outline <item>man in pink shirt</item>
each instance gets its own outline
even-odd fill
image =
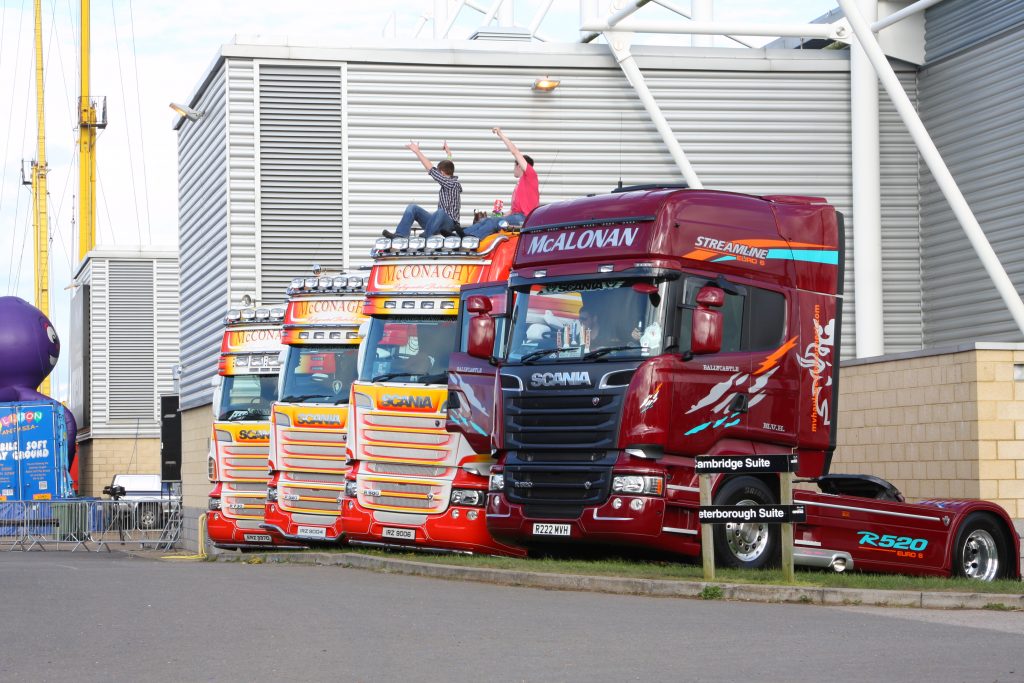
[[[509,215],[486,218],[465,229],[456,228],[456,232],[462,235],[468,235],[482,238],[504,227],[511,226],[520,226],[525,222],[526,218],[539,204],[539,179],[533,167],[534,163],[532,158],[521,153],[517,146],[509,139],[498,126],[491,130],[502,140],[515,160],[514,176],[518,181],[512,193],[511,207]]]

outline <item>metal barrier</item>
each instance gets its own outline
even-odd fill
[[[177,543],[181,530],[182,511],[180,498],[166,498],[159,501],[147,502],[108,500],[26,501],[0,502],[0,550],[45,550],[49,549],[92,550],[122,546],[147,547],[169,550]]]

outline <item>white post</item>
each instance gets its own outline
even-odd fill
[[[614,32],[610,32],[604,35],[619,65],[656,127],[687,184],[691,189],[702,189],[703,186],[674,135],[672,130],[647,86],[643,76],[631,54],[629,40],[632,35]]]
[[[853,260],[854,264],[855,322],[856,356],[862,358],[883,355],[884,349],[880,177],[879,110],[878,85],[873,68],[858,41],[852,41],[851,46],[850,66],[851,92]],[[856,0],[867,21],[873,21],[877,15],[877,0]]]
[[[498,14],[498,25],[501,26],[510,27],[515,25],[515,18],[514,14],[515,4],[514,0],[510,0],[501,4]]]
[[[579,0],[580,22],[581,26],[589,22],[597,22],[599,11],[599,0]],[[586,32],[581,30],[580,34],[582,42],[588,42],[597,36],[596,35],[590,36],[591,32]]]
[[[1024,303],[991,246],[908,97],[866,22],[858,10],[854,0],[837,0],[881,81],[913,139],[918,149],[971,244],[1020,330],[1024,333]]]
[[[693,21],[710,23],[713,22],[713,8],[714,0],[691,0],[691,12]],[[694,47],[713,47],[714,37],[710,35],[692,35],[690,44]]]

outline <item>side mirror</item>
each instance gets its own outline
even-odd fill
[[[477,314],[489,314],[492,310],[492,305],[489,297],[481,295],[474,295],[467,298],[466,305],[467,312]]]
[[[470,318],[468,332],[467,351],[470,356],[481,359],[490,361],[493,354],[495,338],[495,321],[487,312]],[[471,297],[470,300],[478,298],[486,300],[486,297]],[[471,310],[468,301],[466,310]]]
[[[698,306],[693,312],[692,321],[690,350],[695,355],[717,353],[721,351],[723,335],[723,320],[721,311],[714,310],[710,307],[719,308],[725,303],[725,292],[720,288],[709,285],[704,287],[699,291],[696,299]]]

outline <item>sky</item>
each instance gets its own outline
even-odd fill
[[[97,245],[101,247],[177,247],[177,157],[172,102],[186,102],[222,46],[238,35],[306,39],[316,45],[337,45],[376,39],[411,43],[431,39],[434,0],[375,0],[371,3],[341,0],[91,0],[91,95],[106,97],[108,125],[97,139]],[[51,269],[50,316],[66,347],[70,340],[69,318],[70,286],[77,263],[77,114],[80,16],[78,0],[41,0],[44,74],[45,121]],[[22,168],[37,157],[37,144],[33,0],[0,0],[0,296],[13,295],[34,300],[31,192],[22,183]],[[714,0],[715,20],[774,23],[805,23],[837,7],[833,0]],[[578,39],[580,0],[554,0],[537,32],[547,39],[568,42]],[[483,15],[467,7],[459,12],[449,38],[464,39],[481,26]],[[505,0],[513,3],[515,24],[527,27],[548,0]],[[682,20],[652,1],[634,15],[638,21]],[[65,356],[52,377],[55,397],[66,398],[67,365]],[[684,41],[685,37],[637,37],[636,42]],[[747,42],[759,46],[770,39],[750,37]],[[689,0],[668,2],[688,11]],[[611,0],[598,0],[603,17]],[[478,5],[489,7],[495,0],[476,0]],[[736,46],[718,37],[715,45]]]

